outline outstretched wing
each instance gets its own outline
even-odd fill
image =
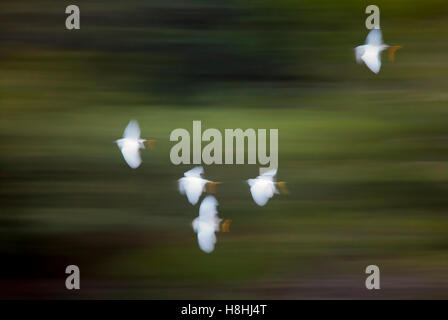
[[[204,189],[204,184],[203,184],[205,180],[201,180],[201,178],[189,177],[184,177],[179,180],[179,190],[181,193],[185,193],[190,203],[194,205],[197,203]]]
[[[204,170],[202,166],[198,166],[184,173],[184,176],[188,177],[189,176],[201,177],[201,176],[204,172]]]
[[[380,46],[383,44],[382,35],[381,29],[372,29],[369,33],[366,39],[366,42],[364,42],[368,45],[376,46]]]
[[[218,202],[214,196],[210,195],[206,196],[208,197],[205,197],[200,206],[199,211],[199,216],[202,218],[207,219],[211,219],[213,220],[215,216],[218,212],[217,210]]]
[[[270,170],[262,174],[260,177],[267,178],[272,181],[277,173],[277,168],[274,169]]]
[[[179,191],[181,194],[185,194],[186,190],[185,189],[185,178],[182,178],[178,180],[178,185]]]
[[[125,160],[130,167],[134,169],[140,166],[141,162],[142,162],[138,146],[137,147],[133,146],[129,146],[125,145],[121,150],[123,156]]]
[[[357,63],[362,63],[362,57],[365,51],[365,45],[362,45],[355,48],[355,55]]]
[[[124,138],[135,139],[139,139],[140,137],[140,129],[137,121],[133,120],[131,120],[127,126],[124,132],[123,136]]]
[[[201,250],[207,253],[211,253],[214,249],[216,241],[216,236],[214,232],[203,232],[199,231],[197,236],[198,238],[198,243]]]
[[[255,184],[256,180],[257,179],[249,179],[245,181],[249,184],[250,188],[251,187]]]
[[[381,61],[379,52],[370,52],[366,51],[368,52],[362,56],[362,59],[369,69],[375,73],[377,73],[380,71],[381,65]]]

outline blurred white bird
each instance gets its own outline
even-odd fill
[[[198,166],[184,173],[184,177],[183,177],[178,180],[179,190],[181,194],[186,194],[187,197],[190,203],[194,205],[197,203],[201,195],[204,190],[206,185],[209,185],[209,193],[215,193],[215,184],[220,184],[220,182],[215,182],[202,178],[202,174],[205,172],[202,166]]]
[[[193,230],[197,233],[198,243],[201,250],[207,253],[211,253],[214,249],[217,240],[214,232],[219,231],[219,226],[222,219],[218,218],[218,213],[217,209],[218,203],[214,196],[210,195],[205,197],[200,206],[199,211],[199,216],[193,220],[192,224]]]
[[[144,142],[148,142],[149,147],[152,149],[155,141],[154,139],[148,140],[140,138],[140,129],[138,124],[136,120],[131,120],[125,129],[122,139],[119,139],[115,141],[120,149],[125,160],[130,167],[134,169],[140,166],[141,162],[142,162],[139,150],[145,148]]]
[[[277,172],[277,168],[272,170],[268,171],[254,179],[248,179],[247,182],[250,187],[250,191],[254,200],[259,206],[263,206],[267,203],[269,199],[273,197],[274,194],[280,194],[276,186],[277,184],[283,192],[287,194],[288,192],[285,186],[285,182],[275,182],[274,179]]]
[[[387,49],[389,50],[389,59],[394,62],[394,57],[395,51],[402,47],[400,46],[390,46],[383,43],[382,34],[381,29],[372,29],[369,33],[367,37],[364,45],[357,46],[355,49],[356,62],[360,63],[364,62],[369,69],[375,73],[379,73],[381,66],[381,52]]]

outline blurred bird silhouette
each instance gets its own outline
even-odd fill
[[[205,179],[202,177],[204,170],[202,166],[198,166],[184,173],[184,177],[183,177],[178,180],[179,192],[186,195],[190,203],[194,205],[197,203],[202,193],[205,189],[205,185],[209,186],[208,190],[211,194],[216,192],[215,186],[221,182],[215,182]]]
[[[389,59],[394,62],[395,58],[395,52],[402,47],[400,46],[390,46],[383,43],[382,34],[381,29],[372,29],[369,33],[367,37],[364,45],[357,46],[355,49],[356,62],[360,63],[364,62],[369,69],[375,73],[379,73],[381,66],[381,52],[389,48]]]
[[[134,169],[140,166],[142,159],[141,161],[140,149],[145,149],[144,143],[147,142],[150,148],[153,149],[155,141],[154,139],[148,140],[140,138],[140,129],[137,121],[131,120],[125,129],[122,139],[115,140],[115,142],[120,149],[125,160],[130,167]]]
[[[218,203],[215,197],[210,195],[205,197],[200,206],[199,211],[199,216],[193,220],[192,225],[193,229],[197,234],[198,243],[201,250],[207,253],[210,253],[214,250],[216,241],[217,241],[215,233],[217,231],[219,231],[219,226],[222,219],[218,218],[218,213],[217,209]]]
[[[286,188],[286,183],[282,181],[283,182],[275,182],[275,177],[278,169],[273,169],[261,175],[254,179],[248,179],[247,182],[249,184],[251,193],[254,201],[260,206],[264,206],[273,195],[280,193],[276,187],[276,184],[284,194],[289,194],[289,192]]]

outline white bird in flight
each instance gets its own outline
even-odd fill
[[[356,62],[360,63],[364,62],[369,69],[375,73],[379,73],[381,66],[381,52],[387,49],[389,50],[389,59],[394,62],[394,57],[395,51],[401,48],[401,46],[390,46],[383,43],[382,34],[381,29],[372,29],[369,33],[367,37],[364,45],[357,46],[355,49]]]
[[[136,120],[131,120],[127,126],[124,131],[123,138],[115,141],[120,149],[125,160],[130,167],[134,169],[140,166],[141,162],[140,150],[145,148],[144,144],[146,141],[152,150],[155,140],[154,139],[148,140],[140,138],[140,129],[138,124]]]
[[[202,178],[204,171],[203,166],[198,166],[184,173],[184,177],[183,177],[178,180],[179,190],[181,194],[186,194],[187,197],[190,203],[194,205],[197,203],[201,195],[204,190],[206,185],[209,185],[209,193],[214,193],[216,184],[220,184],[220,182],[215,182]]]
[[[249,184],[251,193],[254,201],[260,206],[264,206],[268,201],[275,194],[279,194],[278,188],[277,190],[276,185],[278,185],[283,192],[287,194],[288,192],[285,186],[285,182],[275,182],[274,178],[277,172],[277,168],[272,170],[268,171],[254,179],[248,179],[247,182]]]
[[[193,230],[197,233],[198,243],[201,250],[207,253],[211,253],[214,249],[217,240],[214,232],[219,231],[219,226],[222,219],[218,218],[218,213],[217,209],[218,203],[215,197],[211,195],[205,197],[200,206],[199,211],[199,216],[193,220],[192,224]]]

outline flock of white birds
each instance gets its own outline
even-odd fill
[[[220,230],[220,224],[222,220],[218,216],[217,206],[218,202],[213,195],[208,195],[202,201],[199,208],[199,216],[193,220],[192,225],[194,231],[197,235],[198,242],[200,249],[207,253],[213,252],[217,240],[215,233]],[[379,73],[381,66],[381,52],[387,49],[390,50],[389,58],[393,61],[395,52],[401,46],[390,46],[383,43],[381,29],[374,29],[369,32],[364,45],[357,46],[355,49],[355,55],[358,63],[364,62],[369,69],[375,73]],[[134,169],[140,166],[141,162],[140,149],[144,149],[146,142],[151,149],[154,144],[154,139],[149,140],[140,138],[141,133],[137,121],[131,120],[125,130],[122,138],[115,141],[120,149],[123,156],[127,164]],[[208,185],[210,193],[214,193],[215,185],[220,183],[203,178],[204,171],[203,167],[199,166],[184,173],[184,176],[178,180],[179,192],[187,197],[188,201],[193,205],[197,204],[202,194]],[[253,179],[248,179],[247,182],[250,188],[250,192],[255,203],[260,206],[264,206],[275,194],[280,194],[276,186],[287,193],[283,182],[276,182],[275,177],[278,170],[274,169],[263,174]]]
[[[198,242],[199,246],[204,252],[209,253],[213,251],[216,243],[216,237],[215,232],[219,231],[222,219],[218,218],[218,212],[217,210],[218,202],[213,195],[208,195],[202,201],[199,208],[199,216],[192,223],[193,229],[197,234]],[[152,148],[155,140],[142,139],[140,129],[137,121],[131,120],[124,131],[123,138],[114,141],[120,149],[125,161],[130,167],[134,169],[140,166],[141,161],[140,149],[145,149],[145,142]],[[184,176],[178,180],[179,192],[187,197],[188,201],[193,205],[197,204],[202,194],[208,185],[209,193],[214,193],[215,186],[220,183],[203,178],[204,171],[203,167],[199,166],[184,173]],[[260,206],[264,206],[273,195],[279,193],[276,185],[286,192],[283,182],[276,182],[275,178],[277,170],[275,169],[262,174],[254,179],[248,179],[247,182],[250,187],[250,191],[255,202]]]

